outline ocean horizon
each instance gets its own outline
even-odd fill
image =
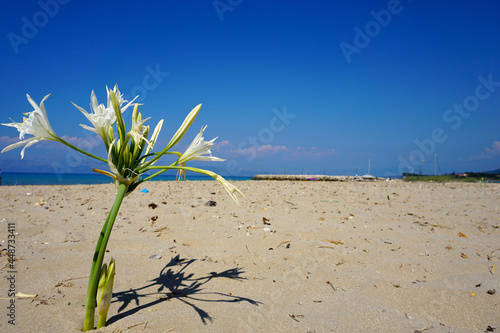
[[[96,173],[94,174],[62,173],[63,174],[51,173],[30,173],[2,172],[0,185],[4,186],[27,185],[82,185],[105,184],[111,184],[114,182],[110,177]],[[193,181],[207,181],[214,180],[212,177],[203,175],[190,175],[188,174],[186,179]],[[150,181],[176,181],[176,176],[174,175],[159,175]],[[251,177],[235,177],[225,176],[223,177],[230,181],[245,180],[251,180]]]

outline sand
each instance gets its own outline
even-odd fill
[[[108,325],[98,332],[453,332],[483,332],[500,327],[500,184],[452,184],[389,182],[245,181],[235,183],[249,198],[238,207],[217,182],[148,182],[125,199],[110,239],[106,261],[113,257],[117,267]],[[0,186],[0,229],[2,278],[0,284],[1,332],[79,332],[83,326],[84,302],[91,262],[96,240],[114,197],[114,185],[77,185],[73,186]],[[38,296],[26,298],[8,298],[8,222],[15,226],[15,291]],[[10,299],[15,299],[15,327],[7,323]],[[211,199],[217,206],[205,206]],[[138,192],[146,187],[150,193]]]

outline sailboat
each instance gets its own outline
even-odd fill
[[[368,163],[368,174],[362,176],[363,180],[376,180],[376,177],[372,176],[370,173],[370,166],[371,162],[369,158]]]

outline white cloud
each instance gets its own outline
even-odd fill
[[[84,149],[90,149],[102,145],[102,139],[97,135],[94,137],[72,137],[64,135],[61,138],[71,144]],[[8,145],[20,141],[18,137],[0,136],[0,144]],[[48,140],[44,140],[45,144],[51,142],[55,144],[54,147],[60,146],[61,149],[66,147],[64,145]],[[28,135],[24,139],[30,138],[32,136]]]
[[[291,152],[290,156],[296,158],[311,158],[315,159],[327,157],[337,155],[338,153],[335,149],[331,148],[322,148],[314,147],[308,148],[302,147],[298,147],[294,150],[296,151]]]
[[[227,140],[223,140],[212,147],[212,152],[219,157],[230,156],[236,157],[237,155],[252,156],[253,158],[258,157],[280,155],[284,160],[303,159],[318,159],[338,155],[338,153],[335,149],[329,148],[307,147],[298,146],[293,149],[283,145],[273,145],[269,144],[260,146],[246,146],[243,148],[239,149],[232,143]]]
[[[4,144],[7,145],[20,141],[19,138],[20,137],[13,137],[5,136],[1,136],[0,139],[0,144]]]
[[[500,155],[500,141],[494,141],[491,147],[492,148],[488,147],[485,149],[487,155],[492,157]]]
[[[104,146],[104,145],[100,136],[96,135],[92,137],[72,137],[64,135],[61,138],[71,144],[83,149],[91,149],[97,147],[101,145]]]
[[[500,141],[494,141],[491,145],[490,147],[486,147],[483,152],[479,155],[472,156],[468,159],[473,160],[480,160],[491,159],[500,156]]]
[[[212,147],[212,152],[215,153],[222,151],[231,151],[235,148],[234,144],[233,144],[227,140],[223,140],[220,142],[215,142],[215,143]]]
[[[260,156],[273,154],[283,152],[285,152],[289,150],[286,146],[263,145],[258,147],[252,146],[251,147],[238,150],[235,150],[236,153],[246,155],[251,154],[255,156]]]

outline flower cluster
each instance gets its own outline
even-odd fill
[[[91,113],[77,105],[73,104],[88,120],[92,126],[81,124],[84,129],[97,133],[102,139],[108,152],[106,159],[93,155],[74,146],[64,140],[57,135],[50,125],[44,104],[49,95],[45,96],[38,106],[28,94],[28,100],[35,110],[27,113],[21,124],[14,122],[2,125],[16,127],[20,133],[19,137],[22,141],[10,145],[3,149],[2,153],[21,146],[25,145],[21,152],[21,158],[23,158],[25,149],[34,144],[43,140],[53,140],[64,144],[86,155],[107,163],[110,171],[95,169],[96,172],[107,175],[113,178],[116,184],[125,183],[130,187],[129,193],[141,183],[151,179],[165,171],[172,169],[177,169],[180,175],[185,176],[185,171],[192,171],[211,176],[222,184],[231,196],[238,203],[234,193],[242,193],[236,190],[221,176],[203,169],[186,167],[186,163],[193,160],[210,161],[225,161],[212,155],[211,149],[216,138],[209,141],[204,140],[203,133],[207,126],[202,127],[199,133],[193,140],[184,153],[170,151],[182,138],[194,121],[200,110],[201,104],[193,108],[165,148],[157,153],[151,153],[163,125],[163,119],[158,122],[150,138],[148,138],[150,127],[143,124],[150,118],[144,119],[138,110],[139,104],[134,102],[135,98],[130,102],[124,99],[116,84],[112,90],[106,87],[107,95],[107,105],[99,104],[95,92],[91,91],[90,102]],[[156,166],[156,161],[165,154],[174,154],[179,157],[173,164],[166,166]],[[128,133],[125,129],[125,123],[122,115],[130,106],[134,107],[132,117],[132,127]],[[157,171],[154,175],[140,178],[144,173],[151,170]],[[25,134],[30,134],[34,137],[23,140]],[[116,132],[114,127],[116,122]]]
[[[27,113],[21,123],[14,122],[2,125],[14,127],[20,132],[20,141],[3,148],[3,152],[25,145],[21,152],[21,158],[23,158],[25,149],[34,144],[43,140],[50,140],[59,142],[81,153],[107,164],[110,170],[93,169],[93,171],[109,176],[116,182],[116,198],[100,234],[92,262],[86,301],[85,331],[93,329],[95,310],[97,306],[99,315],[97,328],[104,326],[111,299],[115,266],[115,262],[111,261],[109,267],[103,263],[107,245],[113,225],[124,197],[129,194],[140,184],[172,169],[177,169],[179,178],[185,178],[186,171],[192,171],[210,176],[222,184],[232,198],[238,203],[237,195],[244,197],[243,193],[221,176],[211,171],[187,166],[186,163],[196,160],[207,161],[224,161],[211,155],[211,149],[216,138],[205,142],[203,135],[205,125],[183,153],[172,150],[183,137],[194,121],[200,110],[201,104],[192,109],[166,146],[160,152],[152,152],[164,122],[160,120],[149,137],[150,127],[143,124],[150,118],[144,119],[139,111],[139,103],[125,101],[117,86],[112,89],[107,89],[107,105],[99,104],[93,90],[90,99],[90,112],[74,104],[76,108],[84,114],[92,126],[81,125],[84,129],[97,133],[102,139],[108,153],[106,158],[99,157],[72,145],[57,135],[50,125],[44,104],[49,95],[44,97],[39,106],[27,95],[28,100],[35,110]],[[132,120],[132,128],[127,132],[122,114],[133,105]],[[177,158],[171,165],[156,165],[160,158],[166,154],[174,154]],[[24,140],[26,133],[34,136]],[[147,174],[154,171],[152,175]]]
[[[113,105],[110,93],[111,92],[115,95],[121,113],[125,112],[129,106],[134,102],[130,102],[123,107],[121,106],[127,101],[123,99],[123,95],[119,93],[117,85],[112,91],[106,87],[107,93],[107,104],[106,108],[103,104],[99,104],[93,90],[91,93],[91,101],[90,106],[93,112],[94,113],[87,113],[87,111],[73,103],[76,108],[81,111],[94,127],[93,128],[86,125],[81,124],[79,125],[86,129],[95,132],[103,139],[106,145],[108,141],[109,128],[113,125],[117,118]]]

